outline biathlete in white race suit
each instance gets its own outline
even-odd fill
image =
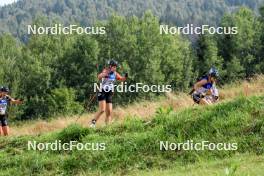
[[[206,101],[210,103],[211,104],[216,103],[219,99],[219,93],[218,89],[217,89],[215,84],[213,84],[212,88],[210,90],[210,94],[205,96]]]
[[[9,91],[10,90],[6,87],[1,87],[0,90],[0,126],[0,135],[2,135],[2,134],[6,136],[9,135],[9,129],[7,121],[8,115],[8,106],[11,104],[20,104],[23,102],[20,100],[16,100],[11,97],[8,95]]]
[[[205,105],[211,104],[217,101],[219,95],[218,91],[215,86],[217,78],[219,77],[219,73],[218,72],[215,68],[211,68],[208,74],[209,75],[204,76],[194,85],[192,93],[192,97],[194,102],[198,104]]]
[[[111,123],[112,105],[112,98],[113,94],[114,84],[116,80],[123,81],[124,81],[127,79],[128,75],[127,72],[123,78],[118,72],[117,74],[116,70],[118,65],[118,62],[114,60],[112,60],[108,62],[109,67],[104,69],[98,76],[98,79],[101,80],[101,90],[98,92],[97,97],[99,104],[99,110],[96,114],[94,118],[91,122],[90,127],[95,127],[96,123],[99,119],[101,115],[105,112],[106,115],[105,122],[107,125],[110,121]]]

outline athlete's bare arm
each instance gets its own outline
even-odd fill
[[[98,79],[100,80],[108,75],[108,71],[105,69],[99,74],[98,75]]]
[[[194,90],[197,90],[208,82],[207,81],[206,79],[203,79],[201,80],[194,85]]]
[[[120,81],[125,81],[126,79],[126,77],[122,77],[119,73],[116,72],[116,79]]]
[[[24,102],[21,100],[12,98],[12,97],[8,95],[7,97],[9,98],[11,104],[21,104]]]

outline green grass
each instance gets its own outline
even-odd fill
[[[39,136],[24,136],[18,137],[0,138],[0,166],[1,170],[0,175],[91,175],[119,175],[132,174],[136,171],[139,173],[149,174],[146,171],[154,170],[154,174],[159,174],[162,169],[164,173],[172,175],[176,169],[183,173],[192,172],[207,172],[215,176],[214,172],[221,174],[223,167],[218,167],[217,163],[225,162],[236,163],[237,155],[244,157],[245,155],[263,159],[264,147],[264,96],[255,96],[248,98],[240,97],[233,101],[206,107],[194,107],[178,112],[174,112],[170,109],[159,109],[150,124],[140,120],[127,120],[122,125],[116,124],[103,128],[95,129],[87,129],[75,124],[71,125],[60,132],[47,134]],[[53,142],[57,140],[64,142],[68,142],[74,140],[84,143],[89,142],[101,142],[106,143],[106,150],[102,151],[37,151],[27,150],[27,142],[34,140],[38,142]],[[189,151],[160,151],[159,146],[159,141],[184,142],[187,140],[191,140],[198,142],[205,140],[215,143],[221,142],[228,143],[238,143],[238,151],[197,151],[193,150]],[[205,168],[208,163],[208,172]]]
[[[201,176],[205,175],[222,176],[258,176],[263,175],[264,171],[264,155],[259,156],[247,154],[239,155],[226,159],[217,160],[211,161],[203,161],[198,163],[186,165],[181,165],[181,164],[173,166],[173,167],[166,170],[157,170],[157,169],[145,171],[136,171],[130,174],[132,176],[158,176],[162,175],[171,176]]]

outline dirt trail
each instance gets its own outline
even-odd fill
[[[113,115],[114,121],[121,122],[126,118],[141,118],[148,119],[152,117],[155,113],[157,108],[162,107],[166,107],[171,106],[175,110],[179,110],[188,107],[193,106],[193,102],[191,98],[187,95],[183,93],[176,94],[168,93],[166,97],[160,99],[159,102],[152,102],[146,101],[125,107],[118,107],[114,108]],[[43,120],[37,120],[29,122],[21,126],[11,126],[11,131],[10,129],[11,136],[30,135],[36,135],[58,130],[60,130],[71,124],[75,122],[78,116],[73,116],[71,117],[62,117],[52,120],[48,122]],[[240,95],[248,96],[253,95],[264,95],[264,76],[258,76],[249,82],[245,81],[241,83],[234,83],[231,85],[224,86],[220,91],[220,100],[224,101],[232,99]],[[88,127],[88,122],[94,117],[94,112],[89,114],[85,114],[80,117],[77,123],[85,127]],[[98,123],[99,126],[104,124],[104,116],[102,116]]]

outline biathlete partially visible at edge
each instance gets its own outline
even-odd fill
[[[24,101],[18,100],[17,100],[8,95],[9,91],[10,90],[6,87],[1,87],[0,90],[0,126],[0,135],[2,135],[2,134],[6,136],[9,135],[9,129],[7,121],[8,115],[8,106],[11,104],[20,104]]]
[[[99,110],[96,114],[94,118],[91,122],[90,127],[95,127],[96,123],[104,112],[105,112],[106,116],[105,119],[105,123],[107,124],[111,122],[112,114],[112,98],[113,94],[114,84],[116,80],[123,81],[124,81],[127,79],[128,75],[127,72],[124,77],[119,74],[116,70],[117,70],[118,62],[114,60],[110,60],[108,63],[109,67],[104,69],[103,70],[99,75],[98,73],[98,78],[101,82],[101,90],[98,92],[97,97],[99,104]]]

